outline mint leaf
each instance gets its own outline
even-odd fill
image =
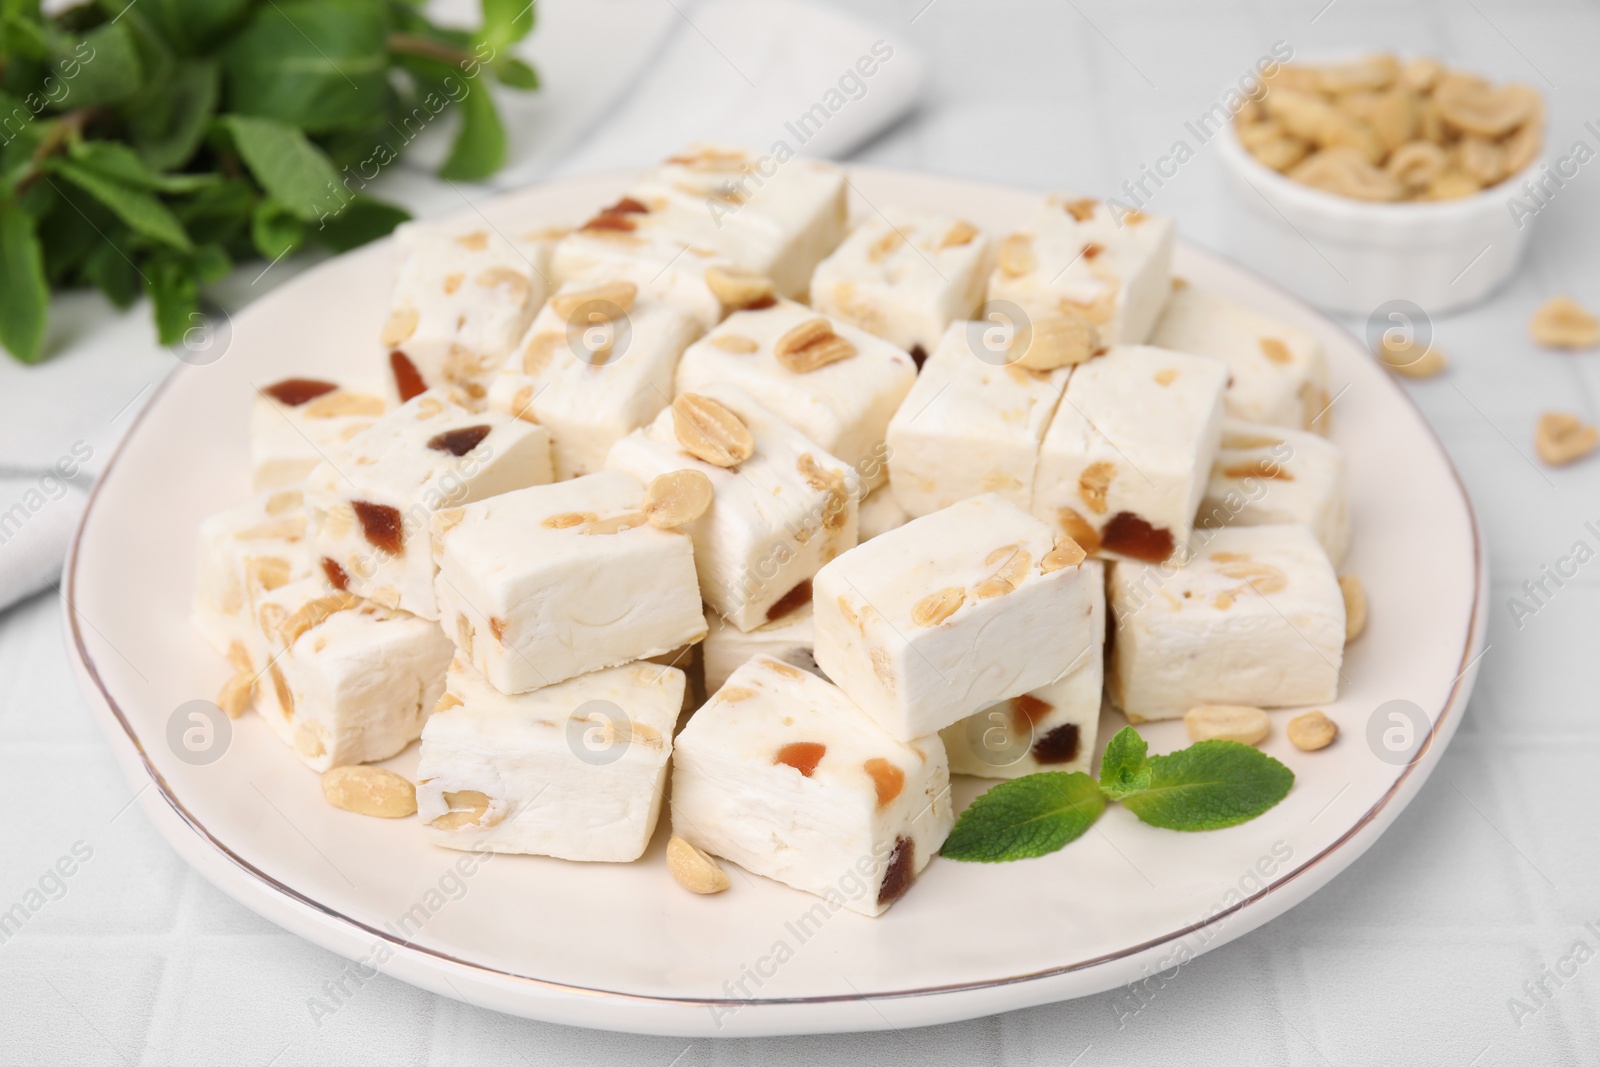
[[[482,0],[483,26],[478,35],[480,41],[487,45],[495,52],[526,37],[533,29],[535,17],[533,0]]]
[[[387,5],[349,0],[278,0],[257,8],[223,55],[223,68],[227,85],[227,110],[276,120],[314,133],[382,125],[394,95],[389,76]]]
[[[193,265],[182,257],[166,252],[149,258],[143,270],[146,289],[151,300],[160,343],[164,345],[176,344],[182,339],[185,331],[200,321],[198,284]]]
[[[69,85],[70,91],[61,106],[76,108],[119,102],[139,89],[144,72],[133,34],[125,24],[106,24],[92,31],[69,47],[57,51],[52,64],[54,75]]]
[[[1255,748],[1235,741],[1207,740],[1168,755],[1148,759],[1150,782],[1143,790],[1121,797],[1123,805],[1149,825],[1184,831],[1210,830],[1228,827],[1254,819],[1280,802],[1293,786],[1294,774],[1285,765]]]
[[[84,168],[94,171],[104,178],[141,189],[172,193],[189,192],[219,182],[216,174],[160,174],[151,169],[133,148],[117,142],[98,140],[85,140],[74,143],[69,150],[69,157]]]
[[[196,55],[216,44],[218,39],[239,23],[252,4],[252,0],[126,0],[114,0],[120,14],[136,4],[138,10],[180,54]]]
[[[493,68],[496,78],[503,84],[509,87],[524,90],[533,90],[539,87],[539,78],[534,68],[520,59],[510,58],[496,63]]]
[[[247,167],[269,196],[298,219],[314,222],[324,215],[336,213],[340,206],[339,174],[330,159],[298,129],[271,119],[234,115],[222,119]]]
[[[384,236],[393,231],[396,226],[410,218],[409,213],[402,209],[366,196],[358,196],[347,204],[339,214],[320,221],[317,227],[308,232],[309,239],[336,252],[343,252]]]
[[[88,193],[110,210],[135,232],[167,245],[188,251],[192,245],[182,225],[167,207],[150,192],[125,183],[69,159],[55,159],[49,169]]]
[[[468,81],[468,92],[460,101],[461,126],[449,156],[439,171],[442,177],[452,180],[478,181],[489,177],[503,164],[506,154],[506,140],[504,130],[487,89],[488,80],[481,77]]]
[[[167,92],[158,96],[150,105],[128,116],[132,143],[148,165],[157,170],[167,170],[183,165],[192,157],[199,146],[220,97],[219,74],[215,63],[208,61],[187,61],[176,64]]]
[[[1058,850],[1087,831],[1105,809],[1106,801],[1093,779],[1081,772],[1041,772],[1000,783],[975,800],[958,819],[941,852],[945,857],[968,862],[999,862],[1041,856]]]
[[[14,201],[0,202],[0,295],[0,342],[17,358],[25,362],[35,362],[40,358],[46,320],[48,297],[40,245],[32,218]]]
[[[256,207],[252,215],[251,228],[252,241],[257,251],[268,260],[275,260],[301,244],[305,239],[305,224],[273,200],[263,200]]]
[[[1149,787],[1152,775],[1146,758],[1147,744],[1137,730],[1130,726],[1122,729],[1109,741],[1102,757],[1100,787],[1109,799],[1118,800]]]

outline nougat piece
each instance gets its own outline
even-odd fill
[[[829,257],[820,262],[810,282],[810,304],[824,314],[872,333],[909,352],[919,365],[940,341],[951,321],[971,319],[983,299],[993,258],[991,241],[975,225],[949,213],[887,204],[860,224]]]
[[[192,620],[207,642],[220,654],[230,658],[238,670],[252,665],[255,671],[264,666],[263,647],[252,615],[259,595],[309,575],[312,569],[306,541],[307,524],[300,489],[264,490],[203,520],[197,534],[195,583]]]
[[[672,735],[685,690],[683,671],[642,661],[585,674],[527,693],[506,696],[471,667],[457,660],[451,664],[444,696],[423,730],[417,778],[418,815],[430,842],[457,849],[551,856],[575,861],[629,862],[644,854],[659,818],[673,742]]]
[[[794,297],[804,293],[817,264],[840,244],[847,232],[847,188],[843,170],[835,164],[817,159],[781,159],[734,146],[699,143],[670,158],[640,187],[643,193],[661,187],[681,192],[694,199],[715,227],[726,231],[730,224],[748,218],[773,228],[778,236],[777,251],[767,265],[752,262],[740,264],[772,279],[781,295]]]
[[[326,454],[372,425],[388,408],[383,389],[370,383],[338,383],[321,378],[289,377],[258,385],[251,410],[250,443],[253,489],[297,488]]]
[[[950,761],[951,773],[993,778],[1014,778],[1040,771],[1089,772],[1097,750],[1098,728],[1102,702],[1106,621],[1103,563],[1088,559],[1083,565],[1092,577],[1091,630],[1085,643],[1061,677],[1030,692],[993,705],[940,731]]]
[[[996,702],[1027,693],[1060,677],[1090,641],[1095,580],[1079,547],[1021,509],[990,493],[917,519],[869,541],[824,567],[813,583],[815,653],[819,667],[892,736],[906,740],[940,730]]]
[[[388,759],[421,735],[423,725],[443,691],[445,674],[453,649],[436,624],[327,587],[318,575],[266,592],[256,605],[256,620],[268,653],[254,684],[254,707],[306,765],[321,773],[331,767]]]
[[[434,592],[435,565],[428,544],[428,520],[434,511],[552,480],[547,429],[497,413],[468,411],[433,391],[416,396],[334,451],[308,477],[304,491],[313,559],[335,587],[432,620],[439,617]]]
[[[1116,562],[1108,578],[1108,602],[1115,629],[1108,669],[1108,693],[1134,722],[1181,717],[1191,707],[1210,703],[1282,708],[1336,700],[1345,638],[1345,606],[1333,566],[1309,529],[1299,525],[1228,527],[1203,534],[1193,558],[1180,569],[1169,563]]]
[[[1076,368],[1043,441],[1036,476],[1032,510],[1095,554],[1160,562],[1185,548],[1220,443],[1226,367],[1214,359],[1152,347],[1123,345]]]
[[[684,350],[703,330],[689,309],[652,291],[643,276],[647,269],[635,264],[625,270],[595,274],[563,285],[540,312],[489,388],[489,409],[545,426],[549,430],[555,478],[563,480],[599,471],[612,444],[652,419],[671,401],[675,369]]]
[[[1106,202],[1057,194],[1048,197],[1021,229],[1003,237],[998,245],[996,267],[988,282],[988,300],[1014,303],[1035,320],[1064,315],[1093,325],[1100,347],[1143,343],[1149,338],[1170,291],[1173,226],[1170,220],[1136,211],[1125,211]]]
[[[759,655],[738,668],[678,735],[672,770],[672,829],[695,846],[763,875],[864,915],[877,916],[904,895],[946,838],[954,822],[945,752],[937,734],[902,743],[883,731],[836,687],[783,661]]]
[[[708,266],[726,265],[772,279],[779,294],[796,298],[805,292],[815,265],[844,238],[847,212],[843,171],[831,163],[795,159],[780,166],[739,149],[694,149],[667,162],[631,187],[625,196],[602,209],[556,246],[553,262],[555,273],[564,280],[620,258],[643,259],[701,275]]]
[[[1039,373],[1018,366],[1012,346],[1017,336],[990,322],[954,322],[926,362],[888,428],[890,486],[898,503],[907,514],[920,517],[976,495],[994,493],[1022,508],[1030,504],[1040,444],[1072,370],[1071,366]]]
[[[887,480],[887,427],[918,376],[914,362],[904,350],[853,326],[829,319],[800,304],[783,300],[767,308],[736,312],[684,352],[675,377],[678,392],[699,392],[712,383],[724,382],[737,386],[766,408],[855,470],[863,494]]]
[[[1227,415],[1244,421],[1324,431],[1328,420],[1326,410],[1330,402],[1325,361],[1320,343],[1311,335],[1213,295],[1193,285],[1175,287],[1151,338],[1152,345],[1216,358],[1227,365],[1230,376],[1225,398]]]
[[[607,471],[570,480],[513,491],[433,515],[433,544],[441,625],[457,646],[460,659],[471,664],[502,692],[521,693],[592,671],[667,652],[702,638],[705,632],[691,544],[686,534],[649,525],[642,510],[645,488],[638,480],[624,473]]]
[[[808,600],[794,609],[748,632],[740,630],[712,613],[706,613],[707,635],[701,647],[707,693],[713,692],[722,686],[734,671],[756,655],[765,655],[821,676],[815,659],[812,608]]]
[[[1225,419],[1220,447],[1196,521],[1197,528],[1301,523],[1311,529],[1336,567],[1342,563],[1351,540],[1345,460],[1341,448],[1316,433],[1263,425]]]
[[[882,486],[870,492],[858,505],[858,541],[865,541],[903,525],[912,517],[900,505],[891,488],[887,486]]]
[[[389,355],[398,400],[406,401],[428,388],[453,388],[456,399],[476,406],[484,398],[490,379],[524,333],[549,291],[550,241],[506,235],[482,222],[455,227],[410,222],[396,230],[395,241],[399,256],[390,311],[379,337]]]
[[[707,512],[682,528],[692,537],[701,595],[716,613],[743,631],[761,626],[829,561],[856,545],[857,500],[850,487],[851,469],[735,386],[717,382],[693,394],[682,394],[653,423],[621,440],[608,455],[607,468],[626,472],[645,482],[672,471],[687,468],[702,471],[712,482],[715,497]],[[718,466],[689,455],[678,435],[679,411],[696,405],[693,397],[704,397],[730,412],[749,435],[753,453],[732,467]]]

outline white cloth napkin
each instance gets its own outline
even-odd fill
[[[463,187],[431,176],[454,132],[446,122],[418,140],[378,192],[423,216],[450,211],[485,193],[556,176],[647,164],[694,140],[716,140],[772,151],[780,143],[798,154],[837,159],[892,124],[913,104],[923,78],[923,60],[903,39],[834,10],[789,0],[712,0],[699,4],[653,0],[542,0],[537,31],[517,49],[542,72],[543,88],[536,94],[498,93],[509,130],[511,162],[484,187]],[[118,314],[96,296],[57,297],[52,310],[51,359],[27,368],[0,354],[0,611],[54,583],[91,482],[156,383],[176,365],[176,356],[154,343],[146,304]],[[236,310],[297,273],[291,258],[258,281],[261,264],[246,264],[213,294],[225,310]],[[477,0],[436,0],[429,10],[446,21],[474,20]],[[72,468],[70,483],[59,475],[63,463]]]

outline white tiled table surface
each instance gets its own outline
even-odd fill
[[[1420,796],[1375,847],[1328,887],[1286,916],[1189,966],[1137,1016],[1120,1018],[1115,994],[932,1029],[871,1035],[717,1042],[594,1033],[499,1016],[379,976],[319,1025],[307,1006],[344,962],[256,917],[191,872],[145,822],[68,675],[56,600],[47,594],[0,616],[0,910],[20,899],[75,842],[93,853],[54,899],[0,947],[0,1061],[9,1064],[681,1064],[1123,1064],[1591,1064],[1600,1062],[1600,963],[1588,963],[1537,1002],[1523,990],[1581,940],[1600,950],[1600,885],[1600,697],[1600,564],[1585,567],[1518,628],[1505,601],[1580,540],[1600,546],[1583,522],[1600,519],[1600,461],[1553,473],[1532,463],[1531,426],[1541,408],[1566,407],[1600,419],[1600,355],[1566,356],[1535,351],[1524,327],[1538,301],[1561,290],[1600,304],[1600,176],[1585,169],[1541,215],[1532,253],[1517,280],[1482,308],[1436,321],[1437,338],[1455,362],[1445,378],[1406,385],[1441,436],[1470,489],[1489,542],[1494,608],[1478,687],[1458,736]],[[1078,0],[855,0],[852,5],[926,50],[931,80],[922,109],[858,155],[864,161],[1027,186],[1112,194],[1277,39],[1304,51],[1371,45],[1415,47],[1540,85],[1552,100],[1554,145],[1597,140],[1581,123],[1600,117],[1600,10],[1573,0],[1284,3]],[[1203,150],[1149,206],[1177,218],[1185,238],[1230,253],[1227,194],[1214,153]],[[1515,1021],[1511,997],[1538,1009]],[[1416,529],[1414,551],[1428,552],[1429,530]]]

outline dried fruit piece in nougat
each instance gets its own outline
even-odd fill
[[[493,686],[506,693],[525,692],[595,670],[665,653],[700,639],[705,634],[691,544],[685,534],[652,526],[643,511],[644,486],[621,472],[607,471],[570,480],[518,490],[434,515],[433,536],[441,625],[457,646],[460,658],[476,667]]]
[[[693,717],[677,738],[672,771],[672,831],[707,852],[866,916],[879,915],[906,892],[946,838],[954,821],[944,749],[937,735],[901,742],[889,736],[832,684],[779,660],[759,655],[740,667]]]
[[[428,840],[450,848],[552,856],[577,861],[628,862],[641,856],[648,844],[659,817],[672,747],[672,734],[683,698],[686,677],[678,670],[644,661],[592,672],[528,693],[507,697],[470,667],[457,661],[450,666],[445,695],[423,731],[418,770],[417,807]]]
[[[1050,527],[993,494],[969,499],[873,539],[823,568],[813,583],[816,660],[824,672],[891,735],[905,740],[942,729],[996,702],[1027,693],[1062,676],[1090,641],[1095,577],[1082,563],[1082,550],[1063,541],[1059,547]]]
[[[1229,527],[1198,534],[1195,556],[1183,568],[1121,561],[1111,567],[1107,601],[1116,626],[1108,670],[1108,692],[1133,721],[1177,718],[1196,705],[1221,704],[1270,708],[1324,703],[1336,699],[1345,639],[1345,603],[1333,568],[1310,529],[1297,525]]]
[[[306,481],[305,496],[313,560],[338,588],[429,619],[439,618],[434,589],[435,566],[428,544],[428,521],[434,511],[551,480],[547,430],[494,412],[470,412],[431,390],[407,402],[341,447],[332,450]]]

